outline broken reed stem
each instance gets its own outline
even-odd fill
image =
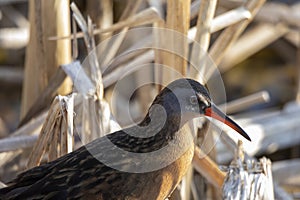
[[[27,165],[27,168],[31,168],[40,164],[42,157],[46,149],[47,145],[46,145],[54,126],[59,113],[59,103],[57,98],[55,98],[49,110],[48,115],[43,126],[38,139],[34,146],[32,151],[29,157]]]
[[[100,69],[96,51],[95,47],[96,47],[93,33],[94,31],[93,27],[92,22],[89,16],[88,17],[87,22],[86,22],[81,13],[74,2],[71,4],[71,8],[73,12],[73,15],[80,28],[83,32],[84,39],[87,50],[89,54],[88,58],[89,64],[89,66],[87,70],[89,71],[88,76],[92,78],[93,83],[96,87],[96,94],[99,100],[102,100],[104,94],[104,90],[102,80],[102,75]]]
[[[256,160],[245,158],[242,140],[239,140],[237,149],[235,153],[235,158],[230,164],[222,190],[222,196],[224,200],[231,199],[247,199],[251,200],[260,199],[267,199],[274,200],[273,184],[271,166],[271,161],[265,157],[261,158],[258,163]]]
[[[227,28],[222,33],[214,43],[210,49],[209,52],[213,61],[214,61],[216,65],[220,64],[226,52],[237,39],[247,26],[256,14],[261,7],[265,2],[265,0],[250,0],[245,3],[245,8],[251,12],[252,18],[243,20],[242,21]],[[209,79],[210,77],[211,76],[207,77]]]
[[[52,161],[59,157],[63,155],[60,150],[61,150],[61,141],[59,135],[60,137],[61,127],[62,119],[60,116],[55,123],[53,130],[53,134],[51,144],[49,144],[48,157],[50,162],[51,161]]]
[[[48,115],[45,121],[41,131],[39,137],[34,146],[29,158],[27,166],[31,168],[40,164],[42,157],[45,152],[48,152],[48,160],[53,160],[58,158],[58,157],[73,151],[73,118],[74,98],[72,94],[70,97],[65,97],[59,96],[55,98],[49,110]]]
[[[204,177],[213,185],[217,188],[221,189],[225,178],[226,174],[219,169],[215,162],[210,159],[208,155],[203,152],[200,148],[196,146],[195,149],[193,160],[193,165],[196,171],[198,172]]]
[[[63,155],[69,153],[73,151],[73,126],[74,102],[74,95],[70,95],[72,96],[64,97],[59,96],[60,107],[62,116],[61,131],[61,141],[60,146],[61,144],[61,149],[63,149],[63,151],[61,151],[61,155]]]

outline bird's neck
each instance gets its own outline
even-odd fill
[[[166,113],[162,113],[160,109],[160,111],[155,110],[154,112],[152,109],[152,112],[149,112],[144,119],[139,125],[140,127],[144,127],[148,130],[152,130],[150,132],[151,136],[149,137],[153,137],[160,138],[167,141],[173,139],[176,133],[176,132],[180,130],[182,126],[181,121],[180,122],[181,118],[180,115],[170,115]]]

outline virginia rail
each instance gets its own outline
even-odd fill
[[[179,183],[192,161],[194,146],[185,124],[191,119],[205,115],[216,119],[228,125],[250,141],[249,136],[234,121],[217,109],[211,101],[209,94],[203,85],[191,79],[182,79],[173,81],[159,93],[153,102],[145,118],[137,125],[118,131],[97,139],[82,147],[53,161],[28,170],[17,176],[6,188],[0,189],[0,199],[68,199],[133,200],[139,199],[146,200],[164,199],[168,197]]]

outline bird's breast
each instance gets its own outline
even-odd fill
[[[143,193],[140,199],[163,200],[169,196],[174,190],[181,180],[186,173],[190,166],[194,155],[194,148],[193,137],[190,127],[186,124],[176,135],[176,136],[170,145],[178,147],[176,148],[170,148],[168,153],[164,152],[159,159],[165,159],[167,160],[171,158],[176,158],[172,163],[156,171],[149,173],[147,176],[149,186]]]

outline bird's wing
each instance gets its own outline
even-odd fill
[[[86,185],[86,187],[93,187],[93,184],[104,188],[109,187],[104,184],[100,184],[112,178],[112,176],[117,171],[106,165],[108,164],[112,166],[121,166],[129,161],[122,160],[122,158],[114,153],[114,148],[118,148],[112,144],[114,143],[108,141],[126,140],[126,134],[119,134],[123,131],[119,131],[111,134],[110,139],[106,137],[99,138],[84,146],[51,162],[33,168],[24,172],[17,176],[17,178],[10,182],[6,188],[0,189],[0,197],[7,194],[14,195],[29,196],[34,194],[45,193],[51,194],[50,190],[57,191],[61,191],[60,195],[72,192],[77,193],[82,185]],[[104,162],[108,161],[108,163]]]

